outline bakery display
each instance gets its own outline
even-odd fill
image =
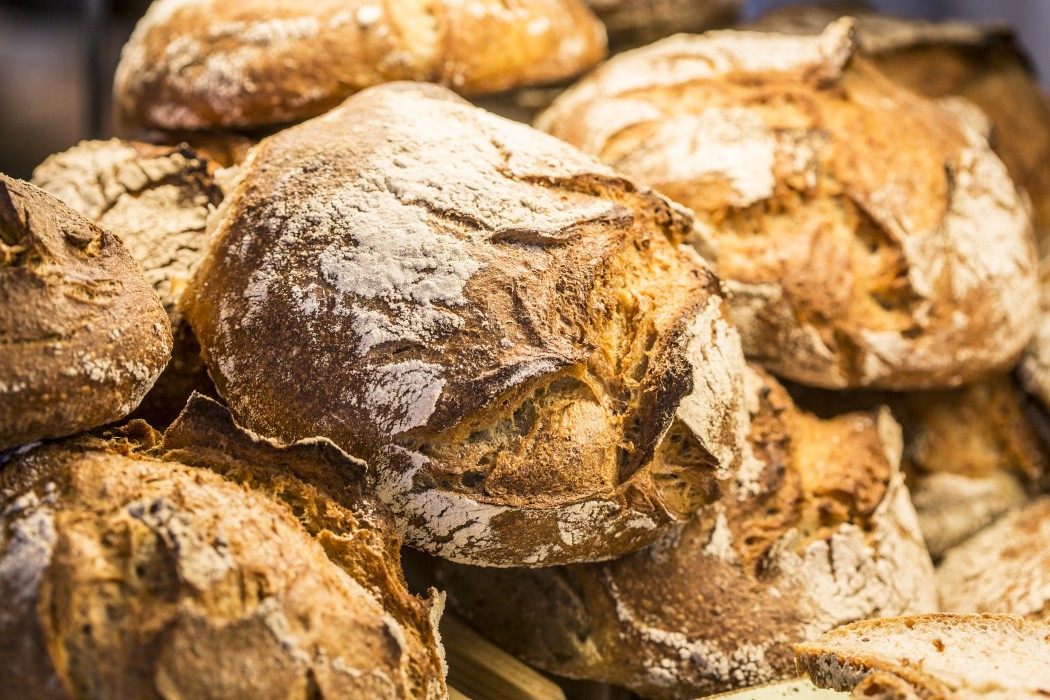
[[[901,449],[899,428],[886,410],[846,414],[826,421],[796,409],[785,390],[767,375],[749,371],[750,440],[756,462],[749,479],[726,482],[723,497],[647,549],[607,563],[529,570],[496,569],[436,563],[439,583],[448,591],[450,607],[502,646],[543,669],[574,678],[592,679],[628,687],[643,698],[691,698],[794,676],[793,645],[856,619],[937,610],[934,572],[899,472]]]
[[[168,362],[173,347],[170,326],[161,303],[120,240],[33,185],[0,175],[0,451],[45,438],[67,435],[121,419],[136,408]]]
[[[1043,619],[1050,617],[1050,552],[1046,544],[1050,535],[1050,498],[1045,496],[1014,511],[947,552],[937,571],[939,595],[943,609],[962,612],[1008,613]]]
[[[164,427],[178,415],[192,391],[215,392],[199,357],[201,347],[176,308],[176,302],[205,246],[207,220],[224,196],[215,179],[216,165],[190,148],[179,146],[162,146],[112,139],[104,141],[86,141],[69,150],[50,157],[34,170],[33,182],[100,226],[118,235],[158,294],[170,320],[175,342],[171,361],[132,417],[147,419],[155,427]]]
[[[64,698],[227,697],[294,698],[445,698],[441,649],[434,628],[441,609],[440,598],[425,602],[406,593],[398,567],[397,542],[383,509],[359,489],[364,466],[321,439],[280,447],[235,427],[223,409],[200,398],[162,438],[140,422],[110,440],[83,436],[30,449],[14,457],[0,472],[0,587],[5,603],[0,619],[0,667],[10,697]],[[336,470],[343,476],[342,503],[329,499],[323,489],[298,478]]]
[[[182,301],[220,393],[248,428],[287,440],[322,434],[370,463],[377,492],[392,506],[408,544],[460,561],[489,565],[540,565],[606,559],[642,547],[709,498],[715,477],[738,468],[747,418],[742,399],[742,356],[714,276],[694,252],[671,245],[692,223],[681,209],[544,134],[482,112],[437,86],[406,83],[371,87],[324,116],[279,133],[254,150],[221,210],[209,249]],[[670,462],[656,447],[667,430],[677,430],[692,449]]]
[[[605,55],[605,28],[579,0],[479,0],[469,3],[441,0],[428,3],[361,0],[315,0],[305,3],[283,0],[156,0],[139,23],[123,51],[114,84],[115,101],[125,129],[198,130],[216,128],[254,128],[303,120],[327,111],[358,90],[381,83],[402,80],[433,81],[467,94],[491,93],[515,87],[568,79],[592,66]]]
[[[675,37],[615,57],[559,97],[537,125],[691,208],[702,223],[693,242],[711,259],[731,294],[733,320],[741,334],[746,355],[783,377],[814,386],[914,389],[954,386],[1012,366],[1034,331],[1037,311],[1036,257],[1028,214],[1003,165],[977,131],[946,109],[892,83],[856,53],[851,21],[838,20],[817,37],[730,31]]]
[[[840,690],[852,690],[855,698],[880,698],[886,700],[963,700],[976,699],[1015,700],[1043,698],[1050,692],[1050,671],[1044,661],[1050,651],[1050,626],[1042,622],[1028,622],[1011,615],[935,614],[858,622],[833,631],[818,639],[796,646],[798,665],[818,685]]]

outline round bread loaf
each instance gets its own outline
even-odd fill
[[[959,21],[933,22],[875,14],[870,8],[854,7],[842,12],[819,4],[776,8],[756,22],[754,28],[777,32],[818,34],[844,12],[854,16],[859,52],[872,60],[884,74],[918,93],[934,98],[962,97],[981,108],[994,127],[991,143],[1017,185],[1028,193],[1034,206],[1035,233],[1042,256],[1050,252],[1050,170],[1046,165],[1050,158],[1050,99],[1013,31],[1006,24],[971,24]]]
[[[118,114],[126,125],[165,129],[247,128],[297,121],[325,112],[356,91],[385,81],[418,80],[442,83],[469,95],[570,78],[595,64],[604,54],[606,42],[603,26],[579,0],[477,0],[473,2],[394,0],[312,0],[306,3],[289,0],[156,0],[137,26],[121,55],[114,86]]]
[[[483,112],[436,86],[404,83],[370,88],[328,114],[265,139],[250,155],[235,189],[225,201],[206,256],[182,300],[218,389],[240,420],[253,430],[288,440],[320,434],[368,460],[378,492],[393,508],[408,543],[444,557],[486,565],[539,565],[609,558],[639,548],[712,497],[713,480],[738,466],[748,423],[742,396],[742,354],[715,277],[692,250],[671,245],[692,225],[686,213],[551,137]],[[670,429],[694,448],[680,462],[667,462],[655,447]]]
[[[912,389],[954,386],[1012,366],[1034,330],[1036,315],[1036,257],[1027,213],[1004,167],[978,132],[943,108],[891,82],[855,54],[850,22],[838,21],[817,38],[730,31],[676,37],[616,57],[562,95],[538,122],[542,128],[692,208],[705,226],[695,243],[711,258],[731,294],[733,319],[741,334],[746,354],[776,373],[802,383],[831,388],[854,386]]]
[[[903,466],[926,544],[935,559],[1012,509],[1020,506],[1045,488],[1050,471],[1050,456],[1032,421],[1028,401],[1012,376],[1003,374],[953,389],[923,392],[826,391],[791,384],[788,388],[799,405],[826,418],[848,411],[870,410],[886,404],[903,426]]]
[[[723,498],[700,512],[696,520],[679,527],[647,549],[610,562],[534,570],[491,569],[438,563],[438,580],[447,587],[450,604],[488,637],[528,661],[557,674],[623,685],[645,698],[690,698],[794,676],[792,645],[847,622],[906,611],[936,610],[934,574],[899,470],[900,430],[887,411],[847,414],[826,422],[795,408],[785,390],[769,377],[752,372],[748,381],[752,420],[750,438],[756,461],[750,478],[727,483]]]
[[[389,532],[389,514],[362,495],[363,465],[322,439],[280,447],[237,429],[219,405],[198,398],[162,440],[142,422],[132,423],[125,437],[106,440],[83,436],[25,451],[12,459],[0,473],[0,666],[6,695],[29,698],[346,698],[446,698],[436,625],[442,598],[426,602],[407,593],[398,567],[398,540]],[[298,477],[339,473],[341,503]]]
[[[138,405],[167,364],[173,346],[170,325],[158,298],[118,238],[106,232],[47,193],[27,183],[0,175],[0,450],[46,438],[66,435],[121,419]]]
[[[1050,619],[1050,549],[1046,546],[1050,538],[1050,497],[1044,496],[1007,515],[948,552],[937,570],[938,586],[942,610],[954,612],[1010,613],[1033,618]]]
[[[224,196],[214,180],[215,165],[186,147],[160,146],[113,139],[105,141],[86,141],[69,150],[50,157],[34,170],[32,181],[102,227],[118,235],[157,292],[169,317],[175,342],[171,361],[131,418],[143,418],[156,427],[164,427],[176,417],[192,392],[214,393],[195,336],[176,308],[176,300],[205,248],[207,219]]]

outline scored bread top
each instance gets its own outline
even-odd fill
[[[67,435],[121,419],[139,404],[168,362],[172,348],[171,327],[159,299],[120,240],[34,185],[0,175],[0,450],[48,437]]]
[[[310,0],[156,0],[139,23],[123,51],[115,79],[115,101],[125,125],[166,129],[205,129],[217,127],[256,127],[300,120],[325,112],[359,89],[384,82],[403,80],[437,81],[466,94],[486,93],[573,77],[600,60],[606,48],[603,25],[577,0],[471,0]]]
[[[1034,329],[1036,314],[1036,263],[1030,221],[1005,168],[979,133],[947,110],[892,83],[855,54],[850,22],[840,20],[816,37],[733,31],[674,37],[616,57],[560,96],[536,123],[544,129],[690,207],[703,224],[694,243],[710,257],[732,293],[733,316],[749,356],[786,378],[823,387],[868,386],[901,389],[953,386],[1012,365]]]
[[[1050,666],[1045,662],[1050,654],[1050,626],[1043,622],[1028,622],[1017,616],[940,613],[861,621],[832,631],[821,638],[795,646],[797,665],[818,685],[839,690],[855,690],[855,697],[877,697],[886,700],[907,700],[918,697],[924,700],[1018,700],[1044,698],[1050,693]]]
[[[370,88],[328,114],[266,139],[251,153],[231,194],[224,202],[208,253],[182,301],[216,384],[238,418],[255,431],[289,440],[320,434],[369,461],[379,493],[392,505],[410,544],[452,558],[491,565],[523,565],[602,559],[637,548],[708,499],[712,480],[737,468],[748,421],[742,398],[742,355],[715,278],[695,252],[672,245],[692,224],[687,215],[663,198],[637,187],[556,139],[473,108],[441,87],[404,83]],[[656,444],[677,419],[696,448],[686,464],[655,459]]]
[[[281,447],[237,428],[218,404],[198,398],[163,438],[139,421],[110,439],[82,436],[38,447],[15,456],[0,472],[0,590],[5,602],[0,618],[0,671],[10,697],[73,698],[188,697],[327,698],[437,699],[446,697],[442,653],[435,628],[443,600],[423,601],[407,593],[399,568],[398,543],[388,516],[362,489],[363,465],[321,439]],[[329,470],[342,477],[337,501],[324,487]]]

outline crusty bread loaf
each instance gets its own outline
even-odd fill
[[[741,4],[740,0],[584,0],[605,25],[611,47],[617,49],[639,46],[676,33],[685,32],[701,32],[709,29],[729,26],[735,20]]]
[[[676,37],[616,57],[562,94],[537,122],[541,127],[690,207],[707,227],[696,240],[732,293],[733,318],[749,356],[780,375],[807,384],[835,388],[854,386],[912,389],[954,386],[1012,366],[1034,330],[1036,315],[1036,257],[1027,213],[1004,167],[978,132],[947,110],[889,81],[855,53],[850,22],[839,20],[817,37],[727,31]]]
[[[408,543],[446,557],[486,565],[538,565],[609,558],[639,548],[712,497],[713,480],[738,466],[748,420],[742,397],[742,356],[714,275],[691,250],[675,248],[669,239],[683,237],[692,220],[668,201],[631,183],[549,136],[487,114],[436,86],[402,83],[370,88],[330,113],[264,140],[248,158],[238,184],[224,203],[207,254],[182,301],[201,343],[211,375],[236,416],[253,430],[289,440],[320,434],[369,461],[377,491],[393,507]],[[668,462],[655,446],[670,429],[694,448],[678,462]]]
[[[27,183],[0,175],[0,450],[42,439],[70,434],[121,419],[137,406],[168,362],[172,347],[171,329],[161,303],[120,241],[52,196]]]
[[[604,27],[579,0],[479,0],[469,3],[446,0],[312,0],[306,3],[289,0],[156,0],[137,26],[122,54],[115,78],[115,102],[126,126],[166,129],[206,129],[216,127],[256,127],[301,120],[325,112],[359,89],[387,81],[420,80],[442,83],[466,94],[494,92],[522,85],[551,82],[571,77],[594,65],[605,53]]]
[[[156,427],[164,427],[176,417],[192,392],[215,393],[200,356],[200,345],[176,308],[176,301],[205,247],[207,219],[224,196],[213,178],[216,166],[187,147],[161,146],[112,139],[104,141],[87,141],[45,160],[33,173],[33,183],[52,194],[106,230],[118,235],[158,294],[169,316],[175,342],[171,361],[131,418],[143,418]]]
[[[493,569],[437,563],[438,579],[448,591],[450,605],[492,639],[522,658],[554,673],[624,685],[645,698],[689,698],[792,676],[792,643],[813,637],[846,622],[872,616],[936,610],[933,570],[899,472],[900,434],[888,411],[853,413],[826,422],[796,409],[785,391],[772,378],[752,374],[748,389],[752,413],[750,437],[755,461],[747,478],[723,484],[723,497],[649,548],[612,562],[532,570]],[[676,450],[673,433],[664,449]]]
[[[931,614],[858,622],[835,630],[818,639],[795,646],[798,665],[817,685],[843,690],[854,689],[854,697],[887,700],[1034,700],[1050,695],[1050,666],[1045,662],[1050,654],[1050,625],[1040,622],[1028,622],[1010,615]]]
[[[960,21],[931,22],[883,15],[862,7],[843,9],[818,4],[775,8],[752,26],[774,32],[818,34],[826,25],[845,13],[855,17],[858,51],[871,59],[884,74],[923,95],[936,98],[956,96],[970,101],[984,111],[994,127],[992,144],[1016,183],[1029,194],[1034,205],[1035,232],[1043,256],[1050,252],[1050,169],[1044,166],[1050,158],[1050,100],[1015,34],[1008,26],[999,23],[973,24]]]
[[[888,405],[904,429],[903,467],[926,543],[935,559],[1012,509],[1016,508],[1044,489],[1050,476],[1050,457],[1026,410],[1026,398],[1012,376],[1003,374],[954,389],[920,392],[855,391],[835,392],[792,385],[788,388],[801,406],[824,416]]]
[[[322,439],[280,447],[236,428],[218,405],[199,398],[162,440],[141,421],[110,441],[84,436],[24,451],[0,471],[0,663],[5,697],[44,698],[346,698],[444,698],[445,692],[436,623],[442,599],[425,602],[407,593],[398,568],[396,538],[388,531],[389,515],[362,494],[363,465]],[[298,476],[339,471],[342,505]]]
[[[1050,497],[1043,497],[1004,517],[948,552],[937,571],[942,610],[968,612],[1010,613],[1036,618],[1050,619],[1050,526]]]

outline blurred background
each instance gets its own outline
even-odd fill
[[[118,61],[120,48],[149,4],[149,0],[0,0],[0,172],[27,179],[33,168],[49,154],[66,149],[82,139],[112,135],[110,91],[112,75]],[[1050,32],[1050,0],[875,0],[869,3],[887,12],[933,19],[955,17],[977,20],[1005,20],[1015,26],[1045,81],[1050,72],[1050,42],[1044,39]],[[797,4],[790,0],[744,0],[744,18],[754,16],[777,4]]]

